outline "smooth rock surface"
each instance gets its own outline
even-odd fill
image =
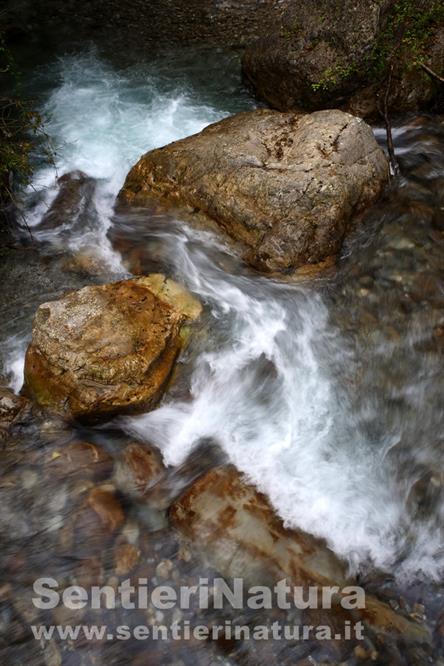
[[[130,172],[120,195],[120,202],[136,206],[149,206],[155,201],[176,210],[191,222],[224,231],[226,236],[240,244],[242,256],[257,269],[269,272],[292,272],[300,266],[322,262],[339,252],[344,237],[353,219],[377,199],[388,177],[387,162],[370,129],[362,120],[340,111],[322,111],[307,115],[258,110],[238,114],[208,127],[198,134],[150,152],[143,156]]]
[[[89,287],[71,293],[56,301],[43,304],[39,307],[34,321],[32,341],[27,351],[25,366],[25,391],[42,406],[68,417],[93,418],[105,417],[122,411],[131,412],[149,409],[154,406],[161,396],[185,337],[181,326],[200,315],[201,306],[184,288],[159,274],[105,285]]]

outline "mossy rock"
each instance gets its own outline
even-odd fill
[[[421,62],[442,75],[444,60],[444,11],[442,3],[435,0],[431,2],[408,0],[343,0],[333,3],[329,0],[319,2],[289,3],[281,21],[272,34],[260,39],[246,50],[243,61],[244,75],[259,96],[278,110],[334,108],[341,108],[366,118],[378,118],[380,114],[390,72],[391,76],[389,107],[399,112],[430,108],[439,95],[441,83],[421,68]]]

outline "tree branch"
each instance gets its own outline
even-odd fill
[[[393,175],[399,175],[400,171],[399,165],[397,160],[393,141],[392,130],[389,115],[389,99],[394,65],[392,63],[390,67],[384,99],[383,114],[385,123],[387,139],[387,145],[391,169]]]
[[[437,79],[439,82],[444,83],[444,78],[439,75],[430,68],[425,64],[423,62],[419,62],[419,65],[433,78]]]

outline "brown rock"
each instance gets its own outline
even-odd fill
[[[153,275],[108,285],[89,287],[68,294],[59,300],[41,305],[34,320],[33,338],[27,352],[25,366],[25,391],[41,405],[66,417],[89,418],[106,417],[121,411],[143,411],[153,407],[161,396],[183,342],[182,326],[187,319],[195,319],[200,313],[201,306],[184,288],[161,275]]]
[[[248,584],[257,582],[272,585],[284,577],[294,586],[343,586],[357,584],[347,576],[347,566],[326,545],[323,541],[299,530],[286,528],[271,506],[267,498],[246,482],[243,476],[232,466],[215,468],[199,479],[171,508],[170,516],[173,523],[205,556],[209,563],[227,577],[244,577]],[[365,608],[350,613],[339,606],[339,598],[337,594],[334,611],[308,609],[307,616],[310,624],[329,624],[340,619],[360,619],[375,632],[401,635],[402,639],[422,642],[430,639],[427,629],[394,612],[388,605],[367,594]]]
[[[122,527],[125,517],[123,509],[111,486],[96,486],[91,488],[85,488],[78,506],[71,511],[68,519],[60,533],[59,543],[61,554],[73,556],[86,560],[90,563],[95,562],[97,557],[102,557],[111,549],[113,540],[118,529]],[[91,574],[93,578],[97,577],[98,573],[91,568]],[[79,573],[83,578],[88,573],[80,571]]]
[[[161,459],[160,453],[151,447],[135,443],[127,446],[123,453],[118,465],[116,473],[116,483],[121,490],[130,494],[143,495],[144,491],[158,480],[166,471]]]
[[[338,253],[353,218],[377,199],[388,177],[387,160],[375,140],[371,130],[363,121],[340,111],[322,111],[307,115],[259,110],[236,115],[208,127],[201,133],[145,154],[130,172],[120,195],[120,202],[138,206],[149,206],[155,198],[167,207],[175,208],[193,223],[219,228],[239,244],[244,258],[257,268],[266,271],[292,272],[304,264],[317,264]]]
[[[122,544],[116,547],[114,560],[115,572],[117,576],[125,575],[131,572],[137,564],[140,556],[140,551],[136,546],[129,544]]]
[[[95,488],[89,493],[87,501],[88,506],[95,512],[106,529],[112,532],[122,525],[124,521],[124,514],[120,503],[112,492],[106,489],[99,487]]]
[[[300,531],[286,529],[275,513],[267,499],[252,486],[247,484],[241,474],[234,467],[228,466],[214,469],[199,479],[170,509],[170,517],[174,524],[195,543],[204,545],[212,565],[227,576],[245,575],[249,578],[257,576],[271,575],[275,581],[287,575],[295,584],[312,583],[327,584],[331,579],[343,584],[346,579],[346,567],[322,541]]]
[[[51,473],[54,472],[64,477],[77,476],[92,478],[97,481],[106,479],[111,475],[113,467],[113,458],[97,445],[89,442],[81,441],[75,441],[62,448],[53,450],[50,454],[49,461],[49,469]]]
[[[364,622],[378,632],[383,632],[389,634],[394,634],[411,641],[426,642],[430,640],[429,632],[425,625],[413,622],[402,615],[393,611],[388,605],[371,596],[366,595],[366,608],[360,611],[360,616]]]

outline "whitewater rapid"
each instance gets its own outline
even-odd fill
[[[361,413],[355,412],[344,384],[347,373],[354,365],[354,350],[331,323],[328,308],[316,286],[288,285],[246,273],[230,274],[215,257],[228,252],[211,234],[193,232],[179,221],[168,228],[147,219],[148,232],[163,245],[174,277],[187,285],[203,301],[209,316],[211,336],[194,361],[189,400],[177,401],[167,395],[157,411],[124,421],[125,427],[140,438],[158,445],[168,465],[179,465],[200,441],[210,439],[222,447],[230,460],[267,494],[285,523],[324,537],[335,551],[346,558],[354,570],[368,563],[400,575],[410,576],[421,572],[435,578],[443,564],[440,537],[432,521],[412,527],[406,517],[405,498],[384,459],[388,451],[402,435],[402,422],[393,430],[382,434],[376,445],[360,423],[367,410],[374,418],[376,406],[363,395]],[[57,82],[42,108],[48,131],[55,143],[57,175],[78,169],[99,180],[94,202],[100,223],[94,230],[69,239],[71,250],[92,246],[117,274],[125,272],[108,239],[114,200],[131,165],[146,151],[201,130],[204,126],[229,114],[222,98],[213,103],[184,83],[172,82],[138,71],[117,73],[92,55],[62,59],[57,66]],[[54,169],[46,167],[37,172],[28,208],[29,221],[38,238],[38,223],[57,191]],[[16,389],[20,383],[20,362],[15,355],[11,362],[14,367]],[[251,107],[251,101],[239,96],[238,109]],[[343,367],[343,374],[332,371]]]
[[[426,524],[412,526],[405,510],[405,495],[385,459],[388,451],[403,437],[403,423],[383,435],[375,448],[372,434],[366,430],[366,417],[375,415],[376,404],[364,396],[361,410],[355,413],[342,381],[354,364],[354,354],[331,324],[327,307],[313,287],[284,285],[265,278],[229,275],[207,257],[210,236],[196,245],[196,234],[179,225],[174,234],[154,229],[152,233],[169,245],[174,272],[211,310],[217,342],[211,350],[201,353],[195,364],[191,382],[191,400],[181,401],[167,400],[158,410],[125,421],[126,428],[141,439],[158,445],[168,465],[179,465],[199,442],[211,440],[221,446],[230,460],[269,498],[286,525],[303,529],[326,539],[334,551],[348,560],[351,570],[357,571],[368,565],[391,571],[404,580],[421,572],[438,578],[442,565],[441,536],[433,519]],[[345,369],[338,380],[331,369],[338,364]]]
[[[200,131],[207,125],[228,115],[228,111],[217,109],[191,97],[190,91],[183,87],[167,90],[162,78],[133,68],[127,73],[118,73],[98,59],[93,51],[83,56],[60,58],[51,75],[59,81],[42,107],[41,112],[54,154],[53,162],[38,170],[29,189],[29,200],[25,218],[37,239],[57,243],[57,232],[39,232],[38,225],[58,192],[57,177],[78,170],[97,180],[97,189],[94,200],[98,221],[91,233],[82,231],[68,239],[69,249],[76,251],[93,247],[114,272],[122,269],[119,256],[112,250],[107,234],[112,218],[114,201],[130,168],[144,152]]]

